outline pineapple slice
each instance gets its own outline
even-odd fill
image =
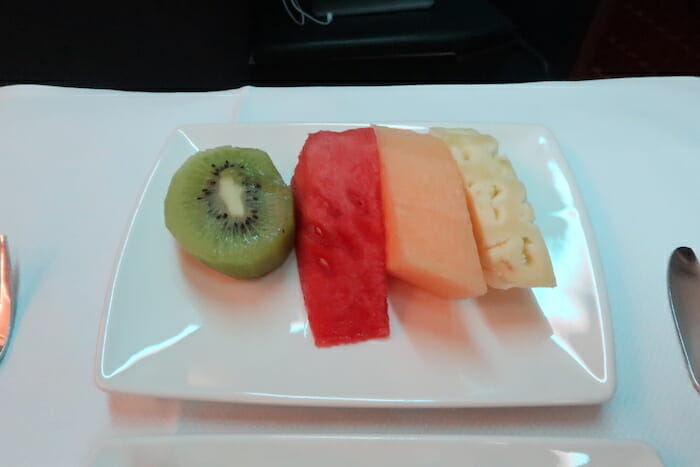
[[[534,212],[526,197],[526,189],[517,176],[509,160],[498,153],[498,144],[495,138],[470,129],[431,128],[431,133],[443,139],[448,145],[461,170],[464,179],[468,204],[470,209],[481,262],[487,284],[492,287],[502,289],[517,287],[554,287],[556,283],[549,254],[540,231],[534,223]]]

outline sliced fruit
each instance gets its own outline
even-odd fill
[[[428,134],[421,134],[408,130],[383,127],[375,127],[379,148],[382,170],[382,185],[387,246],[387,267],[390,274],[407,282],[445,298],[468,298],[484,294],[487,289],[480,263],[464,192],[461,176],[446,144],[440,139]]]
[[[369,127],[341,132],[323,131],[309,135],[301,152],[292,182],[297,216],[297,233],[296,252],[302,289],[312,332],[317,346],[330,346],[389,336],[389,321],[387,309],[387,281],[385,267],[385,240],[381,198],[379,160],[374,132]]]
[[[165,221],[167,227],[178,242],[187,252],[218,271],[237,278],[255,278],[265,275],[283,263],[293,247],[295,226],[292,194],[267,154],[257,149],[224,146],[198,152],[185,161],[172,178],[165,200]]]
[[[554,287],[556,282],[549,253],[540,231],[534,223],[534,211],[527,201],[525,187],[518,178],[509,160],[504,156],[498,154],[498,144],[495,138],[470,129],[433,128],[430,132],[447,142],[455,160],[461,168],[474,225],[479,252],[487,283],[491,287],[505,289],[513,287]]]

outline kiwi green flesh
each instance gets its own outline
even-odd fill
[[[216,270],[236,278],[255,278],[263,276],[281,265],[286,259],[294,245],[294,213],[292,193],[266,153],[258,149],[223,146],[198,152],[189,158],[173,176],[165,199],[165,216],[166,226],[181,246],[190,254]]]

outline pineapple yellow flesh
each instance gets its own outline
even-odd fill
[[[556,283],[550,256],[539,228],[534,223],[534,212],[526,197],[526,189],[517,176],[509,160],[504,156],[498,154],[498,142],[491,136],[469,129],[432,128],[431,133],[446,141],[463,175],[467,199],[471,214],[481,262],[487,284],[492,287],[502,289],[517,287],[554,287]]]

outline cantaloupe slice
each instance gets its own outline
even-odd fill
[[[444,298],[469,298],[484,294],[487,288],[481,267],[465,196],[463,183],[459,169],[451,154],[448,146],[438,137],[409,130],[375,126],[374,130],[377,136],[381,165],[382,192],[386,238],[387,267],[389,274]]]

